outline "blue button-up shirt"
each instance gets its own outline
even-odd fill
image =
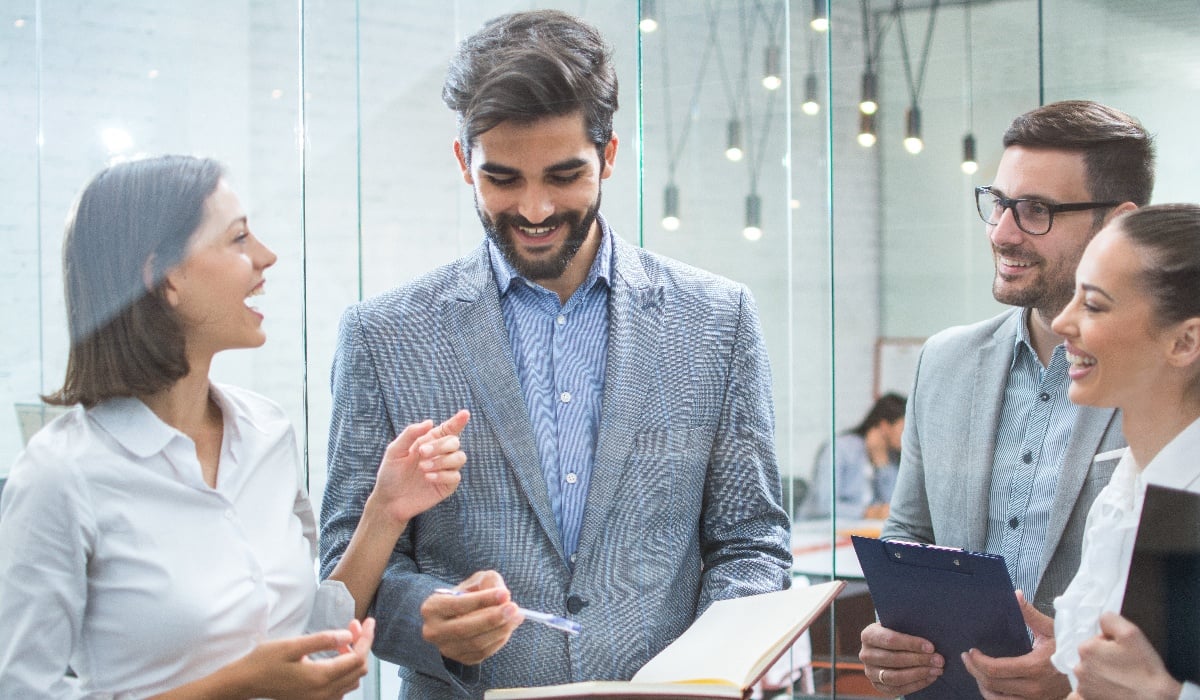
[[[597,217],[602,234],[600,246],[584,283],[562,304],[557,294],[517,274],[494,243],[489,242],[490,260],[501,297],[501,304],[518,377],[530,417],[545,480],[566,555],[571,563],[577,548],[594,460],[600,420],[608,337],[608,308],[613,248],[610,230],[602,218]]]
[[[1068,366],[1064,345],[1055,346],[1049,365],[1044,368],[1030,342],[1027,324],[1030,311],[1026,311],[1015,341],[1014,356],[1009,372],[997,435],[989,499],[989,515],[986,551],[1003,555],[1014,586],[1024,591],[1030,601],[1035,593],[1055,494],[1064,456],[1079,408],[1068,399]]]

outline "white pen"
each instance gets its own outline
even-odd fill
[[[531,620],[573,635],[581,632],[582,626],[576,622],[553,614],[531,610],[518,606],[519,611],[527,620]],[[457,596],[465,595],[464,591],[451,588],[436,588],[433,593]]]

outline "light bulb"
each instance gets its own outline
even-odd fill
[[[923,148],[923,142],[921,136],[921,124],[919,108],[914,105],[908,109],[906,116],[906,136],[904,140],[904,147],[910,153],[915,155],[921,152]]]
[[[727,147],[725,153],[728,160],[736,162],[741,160],[744,154],[742,144],[742,129],[740,121],[736,119],[731,119],[727,125]]]
[[[664,191],[664,213],[661,223],[664,229],[668,231],[675,231],[679,229],[681,223],[678,214],[678,187],[673,183],[667,185]]]
[[[813,0],[813,6],[812,17],[810,22],[810,26],[814,31],[821,32],[827,31],[829,27],[829,9],[827,0]]]
[[[976,146],[973,134],[969,133],[963,138],[963,159],[961,165],[962,172],[969,175],[976,173],[978,170],[978,164],[976,156]]]
[[[780,51],[779,47],[775,45],[771,45],[766,49],[764,73],[762,80],[762,84],[766,89],[774,91],[778,89],[782,84],[780,64]]]
[[[817,77],[815,73],[810,72],[805,79],[805,100],[801,106],[802,111],[810,116],[818,114],[820,110],[820,104],[818,100],[818,84]]]
[[[869,70],[862,74],[861,89],[861,99],[859,105],[860,112],[870,115],[875,113],[878,109],[878,105],[876,101],[877,89],[877,82],[875,73]]]
[[[860,113],[860,119],[859,132],[857,138],[859,144],[864,147],[869,148],[874,146],[877,140],[874,114]]]
[[[657,30],[658,24],[656,17],[655,4],[654,0],[641,0],[641,15],[639,25],[640,31],[644,33],[651,33]]]
[[[756,241],[762,238],[763,233],[761,229],[761,198],[756,194],[752,193],[746,197],[745,226],[743,229],[743,236],[750,241]]]

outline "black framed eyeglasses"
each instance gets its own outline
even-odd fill
[[[1090,210],[1117,206],[1120,202],[1085,202],[1053,204],[1034,199],[1016,198],[1005,198],[993,192],[990,186],[979,186],[974,189],[978,213],[982,220],[989,225],[997,225],[1005,209],[1010,209],[1013,213],[1014,220],[1018,228],[1029,235],[1044,235],[1052,228],[1054,214],[1061,212]]]

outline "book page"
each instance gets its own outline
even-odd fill
[[[815,586],[797,586],[787,590],[715,602],[674,642],[643,666],[632,679],[634,683],[701,682],[726,683],[741,688],[748,687],[769,665],[824,609],[844,584],[839,580]]]

